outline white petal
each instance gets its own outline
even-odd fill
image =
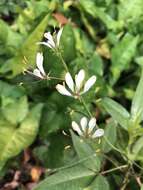
[[[94,128],[96,125],[96,118],[91,118],[88,125],[88,133],[91,133]]]
[[[63,30],[63,28],[61,28],[57,34],[57,46],[59,46],[60,42],[61,35]]]
[[[43,79],[43,77],[38,69],[34,69],[33,74],[38,77],[42,79]]]
[[[76,88],[77,92],[79,92],[84,80],[85,76],[85,71],[84,70],[80,70],[79,72],[75,77]]]
[[[72,78],[69,72],[67,74],[66,72],[65,79],[66,83],[69,88],[74,92],[74,83]]]
[[[44,75],[46,75],[46,74],[43,67],[43,54],[41,53],[37,53],[36,60],[36,64],[40,72]]]
[[[89,78],[87,82],[85,83],[83,93],[87,92],[94,84],[96,81],[96,76],[91,76],[93,77]]]
[[[57,84],[56,87],[57,90],[60,94],[68,96],[72,96],[70,92],[65,88],[66,87],[60,84]]]
[[[56,47],[53,37],[50,32],[48,32],[44,34],[44,37],[48,40],[47,44],[48,42],[54,49]]]
[[[77,132],[80,136],[83,136],[83,134],[78,124],[74,121],[72,121],[72,126],[73,130]]]
[[[87,128],[87,118],[85,117],[83,117],[80,122],[82,130],[85,132]]]
[[[54,48],[47,42],[37,42],[38,46],[39,44],[47,46],[52,49]]]
[[[97,129],[93,135],[92,134],[92,138],[96,138],[100,137],[104,135],[104,130],[102,129]]]

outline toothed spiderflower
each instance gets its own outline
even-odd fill
[[[38,42],[38,44],[42,44],[54,50],[58,48],[60,43],[60,39],[62,34],[63,28],[61,28],[58,32],[57,34],[51,35],[51,33],[49,32],[45,33],[44,36],[46,38],[46,42]]]
[[[85,72],[82,68],[82,71],[81,69],[77,75],[75,75],[75,79],[74,81],[70,73],[68,72],[66,73],[65,78],[65,83],[62,84],[64,85],[58,84],[57,83],[56,88],[57,90],[60,94],[76,98],[77,98],[81,97],[79,96],[85,93],[93,86],[96,81],[96,76],[92,75],[94,76],[90,77],[84,84],[85,74]]]
[[[79,125],[74,121],[72,121],[72,126],[73,130],[77,132],[79,136],[88,137],[93,138],[93,139],[102,137],[104,134],[104,130],[102,129],[97,129],[96,124],[96,118],[92,117],[94,118],[92,118],[88,121],[89,120],[85,117],[82,117],[80,121],[80,125]]]

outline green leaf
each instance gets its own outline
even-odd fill
[[[143,8],[143,4],[142,0],[131,0],[133,1],[127,0],[120,0],[120,5],[118,6],[119,10],[118,8],[119,12],[119,20],[124,20],[125,22],[129,21],[130,22],[136,21],[141,18]]]
[[[8,33],[8,27],[6,23],[2,20],[0,20],[0,29],[1,27],[0,34],[0,43],[5,43],[7,41]]]
[[[30,65],[34,65],[35,63],[36,54],[39,48],[39,47],[36,43],[41,41],[42,38],[48,22],[48,15],[44,17],[44,18],[31,34],[29,35],[23,44],[19,49],[19,50],[16,55],[16,56],[8,60],[0,70],[0,72],[4,73],[12,70],[12,77],[16,76],[17,75],[22,72],[24,67],[26,68],[30,66]],[[28,61],[29,65],[23,65],[23,60],[25,56]]]
[[[74,147],[79,158],[79,159],[83,160],[85,159],[84,163],[83,161],[84,166],[85,166],[90,169],[95,170],[93,171],[98,172],[100,170],[101,162],[98,155],[96,155],[95,151],[88,143],[87,144],[85,140],[80,138],[71,131],[72,139]]]
[[[138,139],[134,144],[132,150],[133,155],[134,159],[136,159],[138,155],[140,156],[139,152],[140,154],[140,152],[143,148],[143,137],[139,137]],[[142,157],[142,159],[143,159],[143,158]]]
[[[63,51],[64,60],[68,63],[69,62],[73,60],[74,58],[75,60],[76,55],[75,40],[74,33],[71,25],[66,25],[64,28],[61,38],[60,44],[61,44]]]
[[[37,187],[32,190],[47,190],[45,189],[52,190],[64,190],[62,189],[70,190],[74,189],[73,187],[75,187],[75,189],[79,190],[81,189],[80,186],[83,187],[87,181],[88,180],[93,176],[96,174],[92,171],[88,169],[83,167],[83,166],[78,165],[71,168],[64,169],[48,177],[40,183],[37,186]],[[71,187],[72,186],[72,189]]]
[[[13,124],[18,124],[24,119],[28,112],[28,105],[27,98],[28,97],[24,96],[16,100],[7,98],[4,95],[2,98],[2,112],[6,119]]]
[[[114,145],[117,139],[117,131],[116,126],[117,128],[117,123],[115,121],[111,120],[110,121],[107,125],[104,131],[105,131],[104,136],[102,143],[102,148],[103,152],[107,153],[108,152],[113,148],[109,145],[110,142],[110,144]],[[109,140],[109,143],[108,142]]]
[[[97,75],[102,76],[103,74],[103,62],[100,56],[96,53],[95,52],[89,61],[89,67],[91,71],[91,73]]]
[[[0,166],[2,167],[5,162],[10,158],[17,155],[18,154],[25,148],[29,146],[32,143],[36,136],[38,131],[39,125],[39,120],[40,118],[42,105],[41,104],[37,104],[30,112],[20,125],[19,127],[13,127],[9,125],[5,126],[1,125],[0,128]]]
[[[81,0],[79,1],[82,7],[87,13],[91,15],[95,18],[97,18],[97,17],[105,24],[107,28],[112,30],[116,30],[122,27],[123,24],[122,21],[120,21],[118,22],[113,19],[110,15],[106,14],[103,8],[101,8],[97,7],[94,1],[88,0]]]
[[[128,124],[130,117],[130,115],[127,110],[118,103],[113,100],[109,98],[105,98],[102,100],[102,104],[105,109],[112,117],[115,121],[117,121],[126,131],[128,128]]]
[[[89,190],[110,190],[110,188],[109,184],[107,180],[104,176],[100,175],[96,177],[96,178],[89,188]]]
[[[134,97],[132,101],[131,112],[132,117],[134,121],[138,120],[139,123],[143,118],[142,115],[143,117],[143,99],[142,101],[143,95],[143,68],[142,71],[141,77],[136,90],[135,93]]]
[[[20,87],[16,85],[11,85],[5,82],[1,81],[0,82],[0,93],[2,98],[2,96],[6,97],[15,98],[13,99],[17,98],[21,98],[20,97],[25,95],[25,94],[24,90]]]
[[[112,82],[111,80],[112,85],[117,81],[120,76],[121,72],[128,66],[135,54],[137,45],[138,43],[139,37],[137,36],[135,37],[129,34],[126,34],[120,42],[114,47],[113,48],[111,53],[112,55],[112,60],[111,71],[113,75],[113,77]]]

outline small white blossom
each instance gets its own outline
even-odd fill
[[[39,79],[43,79],[47,78],[46,74],[43,67],[43,54],[39,52],[38,52],[36,56],[36,67],[37,65],[36,70],[35,68],[32,74],[35,75],[35,76],[41,78]]]
[[[65,78],[65,83],[62,84],[64,85],[58,84],[57,83],[56,88],[60,94],[73,97],[76,98],[77,98],[81,95],[85,93],[93,86],[96,81],[96,76],[93,76],[90,78],[85,82],[84,83],[85,76],[85,72],[82,68],[82,70],[80,70],[78,74],[75,76],[75,80],[74,81],[70,73],[68,72],[66,73]]]
[[[96,124],[96,118],[92,117],[94,118],[92,118],[88,121],[89,120],[85,117],[83,117],[82,119],[81,117],[80,124],[79,126],[75,121],[72,121],[72,126],[73,130],[77,132],[79,136],[87,137],[96,138],[102,137],[104,134],[104,130],[102,129],[97,129]]]
[[[62,35],[63,28],[61,28],[58,32],[57,34],[53,35],[52,36],[50,32],[45,33],[44,36],[46,38],[46,42],[38,42],[38,44],[42,44],[45,45],[50,48],[54,50],[59,47],[61,35]]]

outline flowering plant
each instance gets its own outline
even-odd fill
[[[143,90],[142,23],[143,0],[104,0],[100,1],[82,0],[75,1],[71,0],[64,1],[54,0],[40,0],[36,1],[26,0],[22,3],[16,3],[17,0],[9,0],[16,2],[12,9],[16,7],[15,14],[11,16],[12,10],[7,14],[4,9],[0,11],[1,18],[0,23],[0,77],[0,100],[1,104],[0,115],[0,177],[0,189],[57,190],[112,190],[117,189],[124,190],[129,189],[138,190],[143,188],[142,170],[143,160],[143,130],[142,126],[143,116]],[[4,0],[0,5],[7,6]]]

